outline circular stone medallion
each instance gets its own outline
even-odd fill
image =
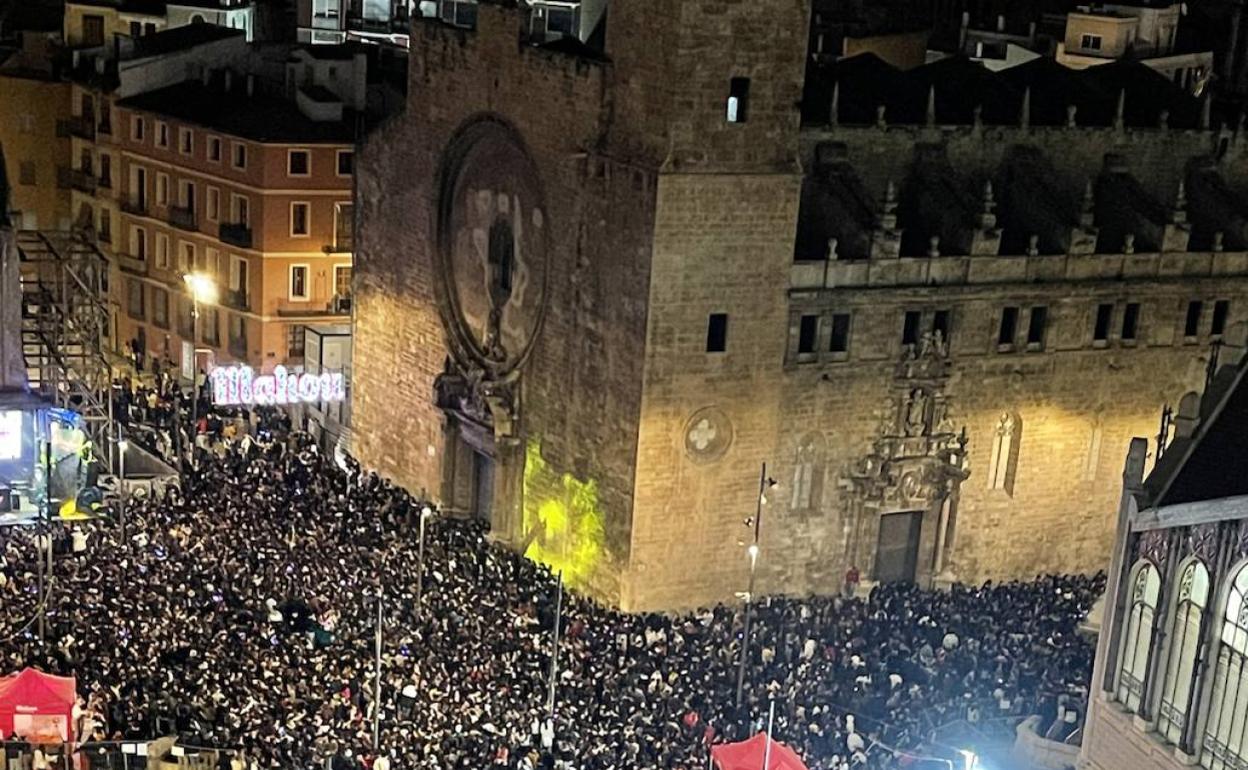
[[[514,130],[497,120],[482,119],[461,130],[445,151],[441,176],[438,225],[440,263],[435,271],[444,323],[460,355],[497,374],[516,369],[532,348],[543,320],[548,268],[548,223],[537,169]]]
[[[684,445],[686,453],[693,461],[700,463],[714,462],[722,457],[730,447],[734,436],[732,422],[724,412],[717,407],[705,407],[695,412],[687,421],[684,428]]]

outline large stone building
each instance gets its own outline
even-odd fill
[[[762,464],[779,483],[763,504],[757,582],[762,591],[833,591],[854,565],[867,580],[978,580],[1100,568],[1111,540],[1120,450],[1133,435],[1157,435],[1163,407],[1204,386],[1210,357],[1248,305],[1248,200],[1238,191],[1248,176],[1248,137],[1141,65],[1114,64],[1075,74],[1042,60],[998,76],[954,59],[900,74],[865,56],[826,69],[806,66],[808,4],[800,1],[613,0],[602,53],[572,40],[529,44],[523,10],[482,3],[473,30],[425,20],[413,25],[409,108],[362,149],[357,194],[355,448],[364,462],[459,511],[487,516],[497,538],[565,572],[570,582],[629,609],[679,607],[729,598],[744,588]]]

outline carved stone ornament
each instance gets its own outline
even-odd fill
[[[1191,527],[1188,531],[1185,544],[1187,553],[1195,556],[1208,566],[1216,562],[1218,527],[1217,523],[1210,522]]]
[[[910,506],[924,509],[945,497],[969,475],[964,467],[967,439],[965,432],[955,433],[942,385],[947,372],[947,349],[939,332],[923,336],[919,344],[907,347],[898,366],[896,387],[882,402],[875,414],[879,422],[870,450],[850,467],[841,480],[841,485],[860,501],[883,506]]]
[[[896,378],[901,379],[938,379],[946,377],[948,373],[948,348],[942,333],[938,330],[933,332],[923,334],[918,342],[906,346],[896,371]]]
[[[699,409],[686,421],[683,434],[685,451],[691,460],[700,463],[709,463],[720,459],[730,447],[734,437],[733,423],[721,409],[712,406]]]
[[[1240,520],[1236,537],[1236,543],[1235,554],[1237,558],[1248,557],[1248,519]]]
[[[1139,537],[1137,544],[1137,557],[1145,558],[1152,562],[1160,570],[1164,570],[1166,565],[1168,553],[1165,530],[1156,529],[1143,532]]]
[[[495,438],[515,440],[519,429],[519,375],[540,334],[548,306],[549,258],[549,229],[540,175],[519,134],[503,121],[487,117],[474,120],[462,127],[446,148],[438,178],[438,206],[433,268],[436,302],[445,330],[451,361],[435,385],[439,405],[464,420],[493,430]]]
[[[472,368],[464,371],[449,362],[448,370],[436,378],[434,383],[436,402],[441,409],[453,413],[461,419],[491,430],[498,439],[513,439],[516,434],[518,411],[518,372],[496,379],[489,379],[481,368]]]

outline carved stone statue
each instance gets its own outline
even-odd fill
[[[923,389],[915,389],[911,394],[906,420],[906,435],[911,436],[919,436],[928,434],[928,406],[931,399]]]

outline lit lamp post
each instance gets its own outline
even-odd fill
[[[192,346],[193,350],[192,371],[192,419],[191,448],[192,468],[195,468],[195,455],[197,431],[199,391],[198,368],[195,353],[198,342],[199,303],[216,304],[218,293],[216,284],[212,277],[204,273],[189,273],[183,276],[192,298]]]
[[[751,641],[751,620],[756,578],[756,569],[760,552],[761,518],[768,490],[777,486],[777,482],[767,476],[766,463],[762,463],[755,517],[745,519],[745,525],[752,527],[753,540],[746,550],[750,561],[748,585],[745,595],[745,604],[742,641],[739,663],[736,693],[736,706],[742,705],[746,668]]]
[[[121,538],[125,542],[126,532],[126,513],[128,490],[126,485],[125,458],[129,444],[127,440],[122,437],[117,441],[119,472],[119,518]]]

